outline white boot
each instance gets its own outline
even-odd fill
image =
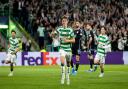
[[[70,85],[70,81],[69,74],[67,74],[66,77],[67,81],[67,85]]]
[[[64,84],[65,80],[65,73],[63,73],[62,76],[61,80],[61,84]]]
[[[104,75],[104,73],[100,73],[99,77],[103,77]]]
[[[13,72],[11,72],[7,75],[10,77],[13,76]]]

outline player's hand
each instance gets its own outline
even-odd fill
[[[68,42],[67,38],[62,38],[59,40],[61,40],[66,43]]]
[[[16,55],[16,52],[11,52],[12,55]]]
[[[99,44],[99,47],[103,48],[104,46],[101,44]]]
[[[67,39],[64,39],[64,42],[67,43],[68,42]]]
[[[69,41],[69,40],[65,38],[64,41],[66,43],[70,42]]]

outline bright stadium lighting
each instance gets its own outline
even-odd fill
[[[9,28],[8,27],[8,25],[0,25],[0,28],[5,29]]]

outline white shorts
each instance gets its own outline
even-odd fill
[[[105,57],[107,56],[101,56],[103,55],[96,54],[95,58],[93,59],[96,60],[101,61],[99,62],[105,64]]]
[[[68,56],[69,58],[65,60],[71,61],[72,53],[71,52],[67,52],[62,49],[60,49],[59,52],[60,52],[60,56],[64,56],[64,57]]]
[[[4,60],[9,61],[12,63],[16,62],[16,55],[13,54],[13,55],[9,53],[7,54],[7,58]]]

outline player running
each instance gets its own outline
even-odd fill
[[[19,50],[19,44],[18,46],[19,42],[18,39],[16,37],[16,31],[12,30],[11,33],[12,37],[9,38],[9,46],[7,56],[8,57],[4,60],[2,60],[2,63],[9,64],[10,64],[10,72],[8,76],[13,76],[13,67],[16,61],[16,54]]]
[[[76,21],[75,24],[74,35],[75,33],[75,43],[73,43],[72,48],[72,54],[75,55],[76,59],[76,65],[75,63],[76,67],[75,69],[74,67],[73,60],[71,60],[72,72],[73,75],[76,75],[79,67],[80,60],[80,56],[81,44],[82,31],[80,22],[78,21]]]
[[[66,75],[67,85],[71,84],[70,83],[70,77],[69,79],[70,71],[70,63],[72,54],[71,47],[71,43],[74,43],[75,42],[74,33],[72,28],[68,27],[68,19],[65,15],[62,19],[62,27],[61,25],[58,29],[57,27],[57,32],[59,36],[60,40],[60,47],[59,51],[60,53],[61,67],[62,75],[61,80],[61,84],[64,84],[65,80],[65,77]]]
[[[111,47],[109,39],[107,35],[106,36],[106,31],[104,27],[101,27],[101,33],[98,37],[98,44],[97,49],[97,53],[95,57],[94,62],[96,64],[100,64],[101,73],[100,73],[99,77],[103,77],[104,75],[104,67],[105,61],[106,53],[111,51]],[[96,65],[95,67],[97,67]]]

